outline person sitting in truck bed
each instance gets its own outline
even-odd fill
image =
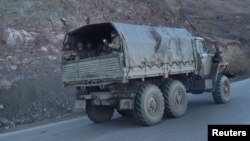
[[[102,45],[100,43],[97,47],[96,55],[99,56],[107,55],[105,53],[105,51]]]
[[[106,48],[110,48],[112,53],[114,54],[119,53],[121,46],[121,39],[115,31],[112,31],[111,34],[111,43],[108,43],[106,39],[103,40],[104,44],[105,47],[106,45]]]
[[[109,46],[105,46],[105,44],[103,44],[102,40],[99,40],[97,43],[96,56],[103,56],[109,54],[107,48]]]
[[[85,46],[84,46],[82,42],[78,42],[76,46],[77,50],[76,60],[81,59],[87,58],[94,57],[96,54],[93,48],[91,43],[89,42],[87,42]]]
[[[82,42],[78,42],[76,45],[77,53],[77,55],[75,59],[77,60],[80,59],[86,58],[87,54],[87,52],[88,51],[84,50],[83,43]]]
[[[61,50],[63,51],[62,58],[62,62],[65,62],[75,60],[75,59],[77,55],[77,54],[72,48],[70,43],[66,43],[63,49]]]
[[[97,56],[96,55],[96,52],[93,47],[91,43],[92,42],[87,42],[86,45],[87,56],[88,58],[93,57]]]

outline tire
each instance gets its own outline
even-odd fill
[[[91,101],[87,101],[86,110],[87,116],[88,114],[89,119],[96,123],[100,123],[110,121],[112,117],[114,112],[114,108],[110,106],[99,106],[92,104],[92,102]]]
[[[226,76],[219,74],[215,83],[215,87],[213,93],[212,91],[213,98],[216,104],[223,104],[229,102],[231,100],[230,89],[230,82],[228,78]]]
[[[185,87],[180,81],[176,80],[169,80],[167,81],[166,81],[164,85],[163,85],[161,89],[163,93],[165,103],[165,107],[164,116],[166,117],[170,117],[175,118],[183,116],[186,112],[188,104],[187,96]]]
[[[118,110],[117,111],[121,116],[126,117],[133,117],[133,111],[129,110],[122,111]]]
[[[137,121],[138,122],[143,125],[148,126],[154,125],[158,123],[163,119],[164,113],[164,100],[163,95],[159,88],[157,86],[150,84],[146,84],[148,85],[143,85],[140,87],[138,92],[135,97],[134,116],[134,117]]]

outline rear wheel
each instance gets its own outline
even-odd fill
[[[231,97],[230,92],[230,82],[226,76],[219,74],[215,83],[215,88],[213,92],[212,91],[213,98],[215,102],[215,103],[220,104],[226,103],[230,101]]]
[[[154,85],[150,84],[147,84],[140,87],[138,92],[135,98],[134,116],[137,121],[142,124],[146,126],[148,126],[153,125],[158,123],[162,120],[164,113],[164,99],[162,93],[158,87]]]
[[[180,81],[174,80],[167,80],[163,86],[162,85],[162,90],[164,98],[165,104],[165,111],[164,115],[167,117],[175,117],[173,118],[179,117],[185,114],[185,111],[186,113],[188,103],[186,94],[186,90],[184,86]]]
[[[94,122],[98,123],[105,122],[111,120],[112,117],[114,112],[114,108],[110,106],[100,106],[94,105],[91,101],[87,101],[86,110],[86,112],[89,118],[90,119]]]

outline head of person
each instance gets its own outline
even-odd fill
[[[111,37],[112,39],[116,37],[117,35],[118,34],[114,31],[111,32]]]
[[[83,50],[83,46],[82,42],[78,42],[77,45],[77,47],[78,51],[82,51]]]

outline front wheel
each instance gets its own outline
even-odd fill
[[[105,122],[111,120],[112,117],[114,112],[114,108],[110,106],[100,106],[94,105],[91,101],[87,101],[86,110],[86,112],[89,118],[90,119],[94,122],[98,123]]]
[[[231,100],[230,89],[230,82],[228,78],[226,76],[219,74],[215,83],[215,87],[213,93],[212,91],[213,98],[215,102],[215,103],[219,104],[223,104],[229,102]]]

